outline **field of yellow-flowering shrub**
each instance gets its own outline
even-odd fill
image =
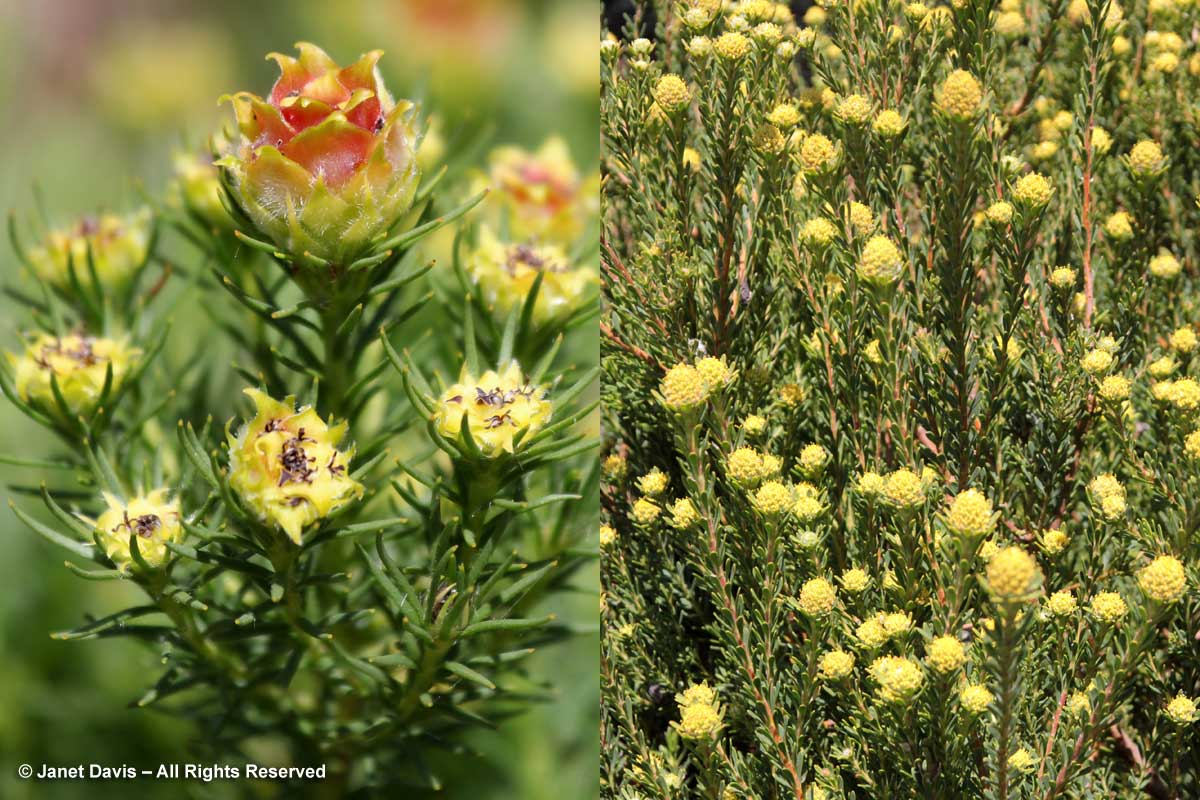
[[[1200,798],[1196,697],[1200,692],[1200,604],[1195,593],[1200,520],[1200,390],[1197,327],[1200,53],[1192,0],[953,0],[947,5],[864,0],[793,8],[764,0],[640,2],[601,42],[602,79],[605,432],[602,545],[603,795],[624,800],[685,798]]]

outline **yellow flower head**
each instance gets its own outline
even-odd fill
[[[1014,209],[1012,205],[1006,201],[997,201],[989,205],[985,212],[985,217],[989,223],[999,226],[1008,224],[1012,219],[1014,215]]]
[[[1053,592],[1046,601],[1046,609],[1053,615],[1057,617],[1064,617],[1072,614],[1077,610],[1078,606],[1077,600],[1071,592],[1066,590]]]
[[[1155,256],[1150,259],[1148,267],[1149,271],[1154,277],[1166,280],[1176,277],[1181,272],[1181,263],[1168,251],[1163,249]]]
[[[892,139],[899,136],[904,130],[906,126],[905,120],[896,110],[886,109],[878,113],[872,123],[872,130],[880,137],[884,139]]]
[[[1059,149],[1058,143],[1054,141],[1043,141],[1035,145],[1030,148],[1030,155],[1033,161],[1046,161],[1054,157],[1057,153]]]
[[[1136,143],[1124,161],[1135,176],[1142,177],[1152,177],[1161,173],[1166,167],[1167,159],[1158,143],[1151,140],[1143,140]]]
[[[988,585],[993,596],[999,600],[1008,601],[1028,599],[1039,588],[1041,581],[1041,572],[1034,558],[1020,547],[1010,546],[1001,549],[988,563],[986,572]]]
[[[798,460],[798,468],[805,477],[812,478],[821,473],[830,460],[830,455],[826,449],[818,444],[810,444],[801,449]]]
[[[695,366],[681,363],[669,368],[660,385],[664,405],[671,410],[681,411],[697,408],[705,402],[709,395],[709,385]]]
[[[901,277],[904,269],[904,258],[896,244],[886,236],[876,235],[870,238],[864,246],[857,267],[858,277],[871,285],[886,286],[896,283]]]
[[[1131,389],[1131,383],[1129,379],[1121,375],[1111,375],[1104,378],[1101,382],[1098,392],[1101,399],[1109,403],[1119,402],[1128,399]]]
[[[888,503],[899,509],[910,509],[922,505],[925,499],[925,488],[919,476],[907,468],[902,468],[896,470],[888,475],[884,488],[884,493]]]
[[[1034,209],[1041,209],[1047,205],[1054,192],[1054,186],[1046,177],[1036,172],[1031,172],[1018,179],[1012,189],[1012,195],[1017,204]]]
[[[713,42],[708,36],[698,35],[692,37],[685,42],[685,49],[692,58],[692,59],[702,61],[708,58],[714,50]]]
[[[1047,529],[1042,532],[1040,543],[1043,552],[1050,556],[1055,556],[1062,552],[1070,542],[1069,535],[1061,528],[1055,529]]]
[[[1105,155],[1110,151],[1112,144],[1112,139],[1108,131],[1100,127],[1093,127],[1092,132],[1092,146],[1094,151],[1099,155]]]
[[[1123,211],[1118,211],[1109,216],[1105,221],[1103,227],[1106,235],[1115,241],[1124,241],[1133,237],[1133,221],[1131,216],[1127,213]]]
[[[1091,493],[1097,497],[1102,498],[1110,496],[1119,496],[1123,498],[1125,495],[1125,488],[1113,474],[1109,473],[1103,473],[1092,479],[1088,484],[1088,488]]]
[[[1056,289],[1063,290],[1069,290],[1075,286],[1077,276],[1077,272],[1072,268],[1065,266],[1059,266],[1052,271],[1048,279],[1051,286]]]
[[[1164,604],[1174,603],[1182,597],[1187,586],[1187,577],[1183,564],[1172,555],[1161,555],[1137,572],[1138,583],[1144,593],[1154,601]]]
[[[724,357],[707,356],[696,361],[695,366],[704,380],[711,390],[716,390],[728,386],[737,376],[736,371],[731,369],[726,362]]]
[[[801,230],[800,236],[805,243],[818,248],[824,248],[834,242],[837,237],[837,228],[833,223],[822,217],[817,217],[806,221]]]
[[[487,302],[503,313],[525,302],[536,280],[542,278],[533,311],[536,320],[545,321],[578,308],[589,290],[597,281],[595,273],[589,269],[573,267],[565,251],[556,244],[519,243],[503,243],[486,225],[480,231],[479,247],[466,259],[467,271],[479,286]]]
[[[1113,355],[1109,352],[1105,350],[1097,348],[1090,351],[1082,358],[1080,363],[1082,368],[1090,374],[1095,375],[1105,372],[1111,367],[1114,361]]]
[[[883,624],[882,615],[877,615],[865,620],[857,626],[855,633],[857,639],[866,647],[872,649],[880,647],[890,639],[891,635]]]
[[[936,673],[947,674],[959,669],[966,662],[966,653],[962,644],[955,636],[945,635],[934,638],[929,644],[926,650],[926,662]]]
[[[834,112],[836,117],[845,124],[857,127],[865,125],[871,118],[873,111],[871,101],[861,94],[851,94],[842,99]]]
[[[868,585],[870,580],[868,575],[863,569],[857,568],[850,568],[843,572],[839,580],[844,590],[851,594],[857,594],[865,589]]]
[[[954,498],[946,518],[947,527],[953,532],[966,537],[981,538],[989,534],[994,527],[994,521],[991,501],[983,494],[975,489],[966,489]]]
[[[751,37],[758,43],[767,47],[773,47],[779,43],[782,38],[782,29],[776,24],[769,22],[763,22],[754,26],[751,30]]]
[[[800,609],[809,616],[820,617],[827,615],[833,610],[836,600],[836,590],[832,584],[824,578],[819,577],[808,580],[803,586],[797,602]]]
[[[56,382],[67,408],[75,415],[89,413],[100,399],[110,368],[112,372],[111,391],[118,390],[140,355],[142,350],[130,347],[123,341],[76,334],[59,337],[48,334],[42,334],[27,346],[23,355],[7,354],[14,371],[14,383],[18,395],[27,402],[35,402],[54,410],[57,406],[52,383]]]
[[[671,507],[672,518],[670,524],[675,528],[681,530],[691,528],[699,522],[700,518],[695,506],[689,498],[679,498]]]
[[[166,543],[183,541],[179,500],[168,500],[169,490],[161,487],[145,495],[136,496],[126,503],[113,495],[105,493],[104,498],[108,507],[95,522],[96,537],[109,558],[123,571],[134,563],[130,545],[130,537],[136,537],[138,552],[147,565],[153,567],[160,566],[168,557]]]
[[[779,392],[780,401],[787,407],[795,407],[805,399],[805,392],[802,386],[795,383],[787,383],[780,387]]]
[[[128,284],[146,262],[151,242],[153,225],[151,212],[147,207],[125,216],[110,214],[84,217],[71,228],[50,231],[42,241],[28,250],[27,255],[30,266],[40,279],[58,286],[69,284],[71,267],[82,285],[89,286],[93,283],[88,262],[89,248],[96,274],[102,286],[119,288]]]
[[[680,722],[671,724],[678,732],[681,738],[691,741],[710,741],[716,738],[723,726],[723,716],[719,705],[696,702],[680,707]]]
[[[895,656],[885,656],[875,660],[870,667],[870,674],[877,684],[879,697],[887,703],[900,703],[908,701],[920,690],[924,681],[924,675],[919,664],[906,658]]]
[[[666,474],[656,467],[654,467],[646,474],[637,479],[637,483],[638,489],[644,494],[651,497],[655,497],[662,494],[666,490],[669,480]]]
[[[648,525],[656,520],[663,509],[652,501],[644,497],[638,499],[634,504],[631,510],[631,515],[636,522],[644,525]]]
[[[1115,592],[1102,592],[1095,595],[1090,604],[1091,613],[1105,623],[1112,624],[1118,621],[1125,616],[1128,610],[1127,605],[1119,593]]]
[[[628,463],[624,456],[617,453],[612,453],[603,460],[602,467],[604,474],[611,480],[616,481],[620,481],[624,479],[628,472]]]
[[[808,173],[820,173],[831,169],[836,163],[839,157],[839,149],[832,141],[822,134],[814,134],[805,138],[800,151],[800,158],[803,169]]]
[[[995,31],[1002,36],[1009,38],[1016,38],[1022,36],[1026,31],[1026,22],[1024,14],[1016,10],[1011,11],[1003,11],[996,16],[994,24]]]
[[[770,516],[781,514],[788,510],[793,502],[793,493],[791,488],[776,480],[771,480],[763,483],[754,494],[752,502],[754,506],[760,513]]]
[[[898,611],[894,611],[882,615],[880,619],[890,638],[903,635],[911,629],[913,625],[913,620],[910,613]]]
[[[978,553],[979,557],[985,562],[989,562],[1000,550],[1000,546],[992,539],[988,539],[981,544]]]
[[[1037,759],[1025,748],[1019,748],[1010,755],[1007,760],[1007,764],[1010,769],[1022,773],[1028,773],[1033,771],[1037,765]]]
[[[775,106],[767,116],[767,122],[782,130],[790,129],[799,124],[801,118],[800,113],[796,106],[790,103],[785,103]]]
[[[742,427],[746,434],[752,436],[759,436],[766,430],[767,424],[766,418],[760,415],[749,415],[743,420]]]
[[[865,497],[872,499],[877,498],[885,492],[886,488],[886,479],[878,473],[873,471],[867,471],[858,476],[856,484],[856,488],[859,493]]]
[[[1180,726],[1190,725],[1200,718],[1200,714],[1195,700],[1181,693],[1171,700],[1165,707],[1165,713],[1172,722]]]
[[[1197,343],[1197,336],[1195,330],[1190,326],[1184,326],[1172,332],[1169,338],[1169,342],[1172,349],[1181,354],[1188,354],[1195,350]]]
[[[959,69],[950,73],[942,84],[938,92],[937,105],[942,112],[953,118],[967,121],[977,115],[983,96],[983,90],[977,79],[969,72]]]
[[[1184,445],[1184,451],[1192,460],[1200,459],[1200,430],[1190,432],[1185,438]]]
[[[684,708],[693,705],[716,705],[718,701],[716,693],[705,681],[698,684],[692,684],[685,691],[676,694],[675,699],[678,706]]]
[[[1074,691],[1063,707],[1071,716],[1082,717],[1090,713],[1092,709],[1091,701],[1086,691]]]
[[[790,513],[801,523],[809,523],[825,512],[825,506],[821,499],[820,494],[816,488],[805,482],[800,482],[793,487],[795,500]]]
[[[256,405],[256,415],[235,435],[228,433],[230,485],[245,504],[265,522],[277,525],[298,545],[305,527],[364,495],[363,486],[349,476],[348,469],[354,450],[340,451],[336,449],[348,429],[345,421],[331,427],[310,407],[295,409],[295,399],[289,396],[282,403],[255,389],[245,389]]]
[[[611,525],[600,525],[599,536],[599,543],[602,548],[607,548],[612,546],[615,542],[617,538],[617,532]]]
[[[751,42],[747,37],[737,31],[729,31],[718,37],[713,43],[713,48],[719,58],[728,61],[738,61],[747,55],[751,49]]]
[[[874,229],[875,223],[874,217],[870,208],[866,204],[855,201],[848,204],[847,211],[847,216],[853,230],[858,234],[865,234]]]
[[[970,715],[978,715],[984,712],[990,705],[994,699],[993,694],[982,684],[975,684],[966,685],[959,693],[959,703]]]
[[[691,94],[687,85],[680,76],[673,74],[666,74],[659,79],[653,91],[654,100],[665,112],[672,114],[685,108],[691,102]]]
[[[751,143],[755,151],[767,155],[777,155],[783,152],[787,146],[787,141],[780,130],[775,126],[769,123],[763,123],[757,127],[752,138]]]
[[[733,482],[743,486],[753,486],[763,479],[764,470],[762,455],[752,448],[740,447],[730,454],[726,462],[726,473]]]
[[[551,419],[553,404],[547,398],[547,389],[528,384],[520,365],[512,360],[502,373],[491,369],[477,379],[464,369],[458,381],[443,392],[434,413],[434,419],[439,433],[449,439],[459,438],[465,416],[467,427],[475,443],[484,456],[491,458],[516,451],[516,435],[525,430],[524,441],[538,432]]]
[[[1191,378],[1184,378],[1171,382],[1168,398],[1172,404],[1181,411],[1190,413],[1200,409],[1200,383]]]
[[[841,650],[832,650],[822,655],[819,662],[819,669],[821,677],[827,680],[840,680],[850,675],[854,669],[855,659],[852,654]]]

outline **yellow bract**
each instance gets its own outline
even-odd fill
[[[153,218],[149,209],[144,208],[125,216],[110,214],[83,218],[71,228],[54,230],[48,233],[43,241],[28,250],[28,260],[38,277],[55,285],[66,285],[70,280],[68,268],[72,266],[79,281],[86,286],[92,283],[88,260],[89,247],[97,278],[103,287],[120,287],[126,284],[147,259]]]
[[[296,544],[300,543],[303,529],[363,495],[363,486],[349,476],[349,464],[353,456],[353,448],[343,452],[336,449],[348,429],[344,422],[330,427],[311,407],[295,408],[295,398],[289,397],[281,402],[256,389],[246,389],[245,393],[255,402],[256,414],[236,435],[229,434],[230,485],[245,504],[265,522],[277,526]]]
[[[539,275],[541,282],[533,310],[534,318],[542,322],[578,308],[597,278],[591,270],[574,266],[564,250],[556,244],[530,242],[522,243],[504,243],[488,227],[484,226],[480,232],[479,245],[466,261],[467,269],[482,291],[487,302],[503,313],[524,303]]]
[[[124,341],[75,334],[59,337],[49,334],[42,334],[29,344],[21,358],[9,352],[8,358],[14,369],[14,383],[18,394],[23,400],[37,402],[51,408],[56,406],[52,381],[57,382],[58,389],[69,410],[76,414],[90,412],[100,398],[110,367],[112,372],[112,391],[117,390],[141,354],[141,350],[128,346]]]
[[[477,378],[464,369],[458,382],[443,391],[435,410],[434,419],[438,432],[450,440],[458,438],[465,420],[470,434],[483,455],[489,458],[516,451],[516,434],[525,430],[525,440],[537,433],[551,418],[554,405],[548,400],[546,388],[528,384],[520,365],[512,360],[501,372],[489,370]]]
[[[107,556],[123,570],[134,563],[130,545],[131,536],[136,537],[138,552],[144,562],[151,567],[160,566],[167,558],[166,542],[180,542],[183,537],[179,500],[168,500],[169,490],[161,487],[145,495],[139,495],[126,502],[107,492],[103,496],[108,507],[95,522],[97,537]]]

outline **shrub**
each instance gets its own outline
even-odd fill
[[[617,798],[1191,797],[1200,792],[1191,701],[1200,689],[1195,582],[1200,504],[1195,357],[1198,152],[1193,114],[1200,62],[1187,38],[1197,17],[1189,3],[955,0],[949,6],[864,2],[815,4],[797,21],[783,3],[647,2],[602,44],[604,354],[607,474],[602,496],[608,543],[603,552],[603,791]],[[668,480],[654,507],[690,509],[685,526],[645,512],[637,479],[655,469]],[[727,367],[727,381],[706,380],[697,365],[714,358]],[[685,697],[694,685],[709,687],[703,715]]]

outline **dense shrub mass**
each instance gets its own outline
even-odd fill
[[[1200,796],[1196,751],[1200,610],[1194,589],[1200,502],[1196,309],[1198,156],[1194,98],[1200,75],[1191,1],[957,0],[944,7],[870,0],[813,6],[797,20],[782,3],[693,0],[647,4],[602,42],[606,431],[603,550],[603,793],[612,798],[1179,798]]]

